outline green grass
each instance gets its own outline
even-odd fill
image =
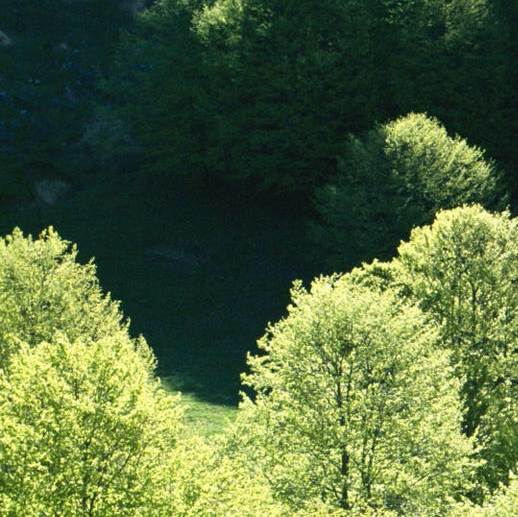
[[[181,394],[180,403],[184,409],[183,422],[187,429],[203,437],[210,437],[214,435],[222,433],[235,419],[238,411],[237,407],[220,404],[214,404],[201,399],[193,393],[183,393],[182,387],[185,382],[172,374],[171,376],[162,378],[162,383],[167,390],[174,394],[180,392]]]

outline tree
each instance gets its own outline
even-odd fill
[[[63,334],[71,341],[84,337],[94,340],[107,337],[126,327],[117,301],[112,301],[109,294],[104,294],[96,276],[96,270],[93,260],[83,265],[77,261],[78,248],[60,237],[52,227],[41,233],[36,241],[30,236],[24,236],[20,229],[15,229],[12,234],[0,240],[0,366],[5,367],[11,354],[17,347],[17,340],[33,346],[43,341],[50,341],[56,332]]]
[[[124,164],[145,161],[150,170],[170,174],[186,173],[197,179],[200,175],[199,170],[208,159],[219,173],[220,168],[214,155],[215,150],[208,145],[206,134],[215,124],[211,100],[212,96],[211,82],[203,65],[203,47],[191,28],[192,13],[202,3],[197,1],[158,0],[151,8],[136,15],[135,23],[122,32],[115,56],[113,70],[100,79],[99,86],[104,96],[97,101],[94,115],[85,128],[84,143],[94,156],[101,157],[113,168],[120,168],[121,156],[125,157]]]
[[[13,356],[8,372],[3,371],[0,381],[0,417],[2,428],[0,439],[0,514],[7,516],[133,516],[170,516],[171,490],[168,471],[171,467],[174,447],[178,437],[179,410],[176,397],[166,395],[153,375],[154,358],[144,339],[132,340],[122,331],[118,334],[95,340],[84,336],[70,343],[64,336],[57,336],[49,343],[43,342],[33,347],[21,345],[19,352]]]
[[[183,437],[175,451],[174,470],[174,489],[177,495],[174,500],[174,517],[197,517],[201,516],[222,517],[237,515],[244,517],[291,517],[287,507],[278,501],[274,501],[267,482],[256,469],[250,469],[241,456],[236,452],[234,444],[223,435],[212,436],[209,443],[195,434]]]
[[[437,210],[459,206],[465,203],[477,202],[489,208],[503,208],[506,199],[503,191],[500,174],[492,160],[486,158],[483,150],[470,145],[459,136],[449,136],[445,128],[439,121],[424,114],[410,113],[365,134],[362,138],[350,136],[339,164],[339,173],[330,183],[315,190],[315,206],[322,222],[314,227],[313,232],[320,244],[330,252],[334,267],[366,259],[391,257],[401,238],[407,238],[412,227],[431,223]]]
[[[8,516],[26,515],[31,516],[168,516],[173,492],[169,485],[180,415],[176,397],[167,396],[154,375],[155,358],[143,338],[132,339],[117,304],[101,291],[92,260],[84,265],[77,262],[77,250],[50,228],[34,240],[18,230],[0,241],[0,319],[1,323],[0,418],[2,433],[0,440],[0,514]]]
[[[483,62],[491,61],[492,64],[486,72],[485,85],[480,81],[478,87],[483,92],[487,92],[489,85],[494,93],[489,96],[483,95],[479,103],[483,108],[485,116],[482,120],[487,119],[488,123],[479,126],[479,132],[487,136],[483,144],[499,162],[507,173],[507,179],[514,196],[518,191],[518,163],[516,154],[514,150],[514,136],[518,129],[518,123],[515,117],[508,116],[517,109],[518,103],[516,93],[516,85],[518,81],[518,71],[513,64],[518,58],[518,7],[516,3],[503,0],[493,0],[491,7],[494,21],[486,27],[487,35],[484,39],[488,55]],[[473,120],[469,117],[465,124],[470,124]],[[482,71],[485,67],[479,67]]]
[[[454,379],[447,352],[438,349],[436,332],[417,308],[401,303],[392,293],[370,290],[355,284],[346,276],[322,277],[314,281],[308,293],[298,282],[294,286],[287,317],[269,328],[267,333],[259,342],[260,355],[248,357],[250,373],[244,376],[244,384],[254,390],[254,397],[245,397],[236,431],[246,443],[251,468],[259,469],[271,484],[275,497],[291,506],[294,512],[314,500],[321,500],[331,508],[367,514],[369,510],[383,509],[406,515],[434,515],[448,506],[447,499],[461,493],[469,478],[471,442],[460,433],[459,382]]]
[[[126,152],[151,156],[152,167],[171,173],[188,173],[208,178],[245,179],[254,185],[279,190],[308,190],[323,183],[336,172],[336,157],[340,155],[348,134],[368,130],[377,120],[384,121],[414,110],[450,115],[456,121],[468,111],[458,109],[448,101],[459,91],[473,90],[473,73],[484,67],[462,67],[462,74],[454,75],[464,61],[481,62],[484,26],[492,24],[486,0],[395,2],[391,0],[315,1],[219,0],[203,5],[197,1],[160,0],[138,20],[136,28],[123,40],[114,73],[103,85],[113,101],[113,121],[121,121],[129,136]],[[471,97],[463,103],[476,104]]]
[[[479,473],[483,484],[495,489],[501,481],[507,483],[509,472],[514,469],[518,461],[518,424],[516,407],[518,371],[516,361],[518,321],[517,317],[518,297],[516,282],[518,275],[518,222],[507,212],[493,214],[476,205],[440,212],[432,225],[413,230],[410,239],[399,247],[399,255],[392,265],[393,284],[403,286],[403,292],[413,300],[441,326],[441,342],[443,347],[451,352],[452,364],[463,383],[461,392],[464,406],[463,428],[466,435],[475,436],[480,447],[479,453],[486,463],[482,466]]]
[[[7,517],[81,516],[88,517],[157,517],[226,516],[230,513],[246,517],[287,516],[285,506],[274,501],[265,480],[243,467],[243,460],[222,440],[214,440],[209,444],[187,432],[181,425],[182,407],[177,396],[168,395],[154,374],[155,357],[143,338],[132,339],[118,304],[101,291],[92,260],[84,265],[77,262],[78,249],[60,238],[51,227],[34,240],[17,229],[0,242],[0,306],[2,354],[0,377],[0,514]]]
[[[518,513],[518,480],[513,474],[510,478],[509,486],[501,486],[497,492],[482,506],[473,504],[466,502],[458,505],[449,517],[512,517]]]

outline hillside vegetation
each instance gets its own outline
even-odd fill
[[[196,0],[20,0],[15,3],[0,0],[0,213],[0,497],[1,516],[279,517],[514,516],[518,502],[516,392],[518,223],[513,214],[518,188],[515,146],[516,74],[518,11],[513,2],[494,0],[350,0],[346,1]]]

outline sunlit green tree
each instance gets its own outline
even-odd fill
[[[477,205],[440,212],[432,226],[414,229],[408,242],[400,245],[398,258],[394,262],[393,282],[404,286],[404,292],[413,298],[441,327],[441,345],[450,351],[455,370],[463,382],[462,393],[464,405],[464,431],[468,436],[475,435],[486,463],[480,470],[485,483],[494,488],[502,481],[507,482],[509,471],[513,471],[518,460],[517,380],[518,368],[516,361],[518,326],[518,290],[515,283],[518,273],[518,223],[507,212],[492,214]]]
[[[78,248],[62,238],[50,227],[36,239],[25,235],[17,228],[12,234],[0,240],[0,364],[4,365],[16,345],[15,341],[20,340],[31,346],[52,338],[59,331],[72,341],[78,338],[98,339],[115,333],[125,326],[118,302],[112,301],[108,294],[103,293],[96,275],[96,269],[93,261],[82,264],[77,260]]]
[[[448,517],[514,517],[518,512],[518,481],[516,477],[512,475],[508,486],[501,486],[498,491],[481,506],[465,502],[459,505]]]
[[[309,501],[321,500],[332,508],[368,514],[368,510],[383,509],[410,515],[434,515],[448,507],[448,497],[455,497],[469,485],[469,455],[473,449],[470,440],[461,435],[461,410],[458,393],[460,384],[453,376],[447,352],[437,347],[437,332],[417,308],[403,304],[389,292],[374,291],[355,285],[348,276],[319,278],[313,282],[309,293],[298,282],[294,287],[288,316],[271,327],[259,343],[260,355],[249,357],[250,374],[244,376],[244,383],[256,393],[252,398],[245,397],[237,427],[249,455],[251,468],[259,469],[268,480],[277,498],[295,509],[303,508]]]
[[[459,136],[451,136],[439,121],[424,114],[412,113],[380,126],[361,137],[350,136],[339,163],[339,172],[332,182],[315,190],[315,206],[320,216],[320,222],[313,230],[319,244],[329,252],[334,267],[342,268],[349,262],[391,256],[402,238],[407,238],[412,227],[431,223],[437,210],[456,207],[468,202],[477,202],[489,208],[504,208],[505,199],[500,174],[492,160],[486,158],[484,151],[469,144]]]
[[[50,343],[43,342],[33,347],[20,344],[20,349],[12,358],[8,373],[3,371],[0,380],[0,419],[2,430],[0,438],[0,514],[7,516],[129,516],[170,516],[171,490],[169,472],[178,435],[179,411],[176,398],[166,395],[153,375],[154,357],[144,340],[131,340],[124,331],[116,335],[94,340],[84,336],[71,342],[59,335]]]
[[[274,499],[265,478],[255,469],[250,469],[232,442],[222,435],[215,435],[208,440],[200,437],[193,433],[184,433],[175,451],[172,483],[175,496],[171,514],[177,517],[196,517],[200,516],[221,517],[233,516],[254,517],[290,517],[287,507]]]
[[[81,265],[77,260],[77,249],[50,228],[37,239],[25,237],[19,229],[0,241],[0,314],[1,328],[0,423],[2,430],[0,441],[0,514],[8,516],[124,516],[167,516],[174,492],[170,487],[174,448],[177,442],[180,413],[176,397],[167,396],[154,374],[155,359],[144,339],[132,339],[118,304],[102,292],[92,261]]]

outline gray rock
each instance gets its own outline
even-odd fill
[[[45,204],[52,205],[67,195],[71,188],[69,184],[61,180],[55,179],[45,179],[38,181],[35,185],[35,194],[38,200],[39,201]]]

